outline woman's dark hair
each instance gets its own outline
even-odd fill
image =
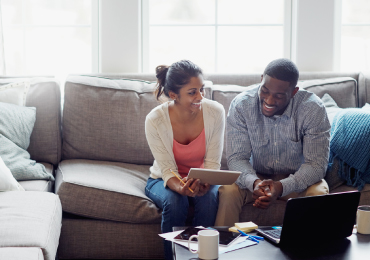
[[[174,63],[170,66],[161,65],[156,67],[157,87],[155,94],[158,101],[163,93],[167,97],[169,97],[169,91],[171,91],[178,95],[180,89],[185,85],[189,83],[192,77],[198,77],[199,75],[203,75],[202,70],[195,64],[188,60],[182,60]]]
[[[283,58],[279,59],[277,59],[270,62],[265,69],[264,74],[279,80],[290,82],[291,87],[296,87],[298,80],[299,76],[299,72],[297,67],[291,60]]]

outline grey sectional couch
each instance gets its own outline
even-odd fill
[[[163,258],[162,240],[157,236],[160,232],[161,212],[143,192],[153,159],[146,141],[144,130],[145,115],[158,104],[153,95],[155,76],[151,74],[123,74],[121,75],[88,75],[82,76],[72,75],[68,77],[65,86],[65,98],[63,114],[63,138],[62,159],[57,168],[55,190],[62,202],[64,215],[58,254],[60,259],[89,258],[121,259],[130,258]],[[321,97],[328,92],[341,108],[360,107],[370,100],[369,78],[360,73],[301,73],[300,85]],[[223,75],[219,74],[212,74],[207,76],[206,92],[206,97],[217,101],[224,105],[227,113],[231,100],[248,86],[260,82],[260,74]],[[258,210],[245,206],[240,217],[242,221],[252,221],[260,225],[281,225],[286,202],[278,201],[267,210]],[[336,176],[336,165],[326,177],[332,192],[346,191],[355,189],[342,184]],[[370,204],[370,183],[362,190],[361,204]],[[223,168],[227,168],[225,155],[222,162]]]
[[[58,203],[60,197],[63,210],[62,226],[59,242],[58,253],[59,259],[155,259],[163,257],[162,241],[158,235],[160,232],[161,212],[145,195],[144,190],[153,159],[145,138],[144,127],[145,118],[151,109],[158,105],[153,95],[155,76],[151,74],[124,74],[120,75],[90,75],[80,76],[72,75],[67,78],[64,92],[63,117],[61,121],[61,99],[58,85],[52,81],[33,86],[28,94],[29,106],[37,106],[37,118],[29,149],[32,158],[42,163],[55,174],[55,184],[47,181],[30,181],[21,183],[29,192],[24,193],[25,198],[18,197],[2,199],[6,193],[0,194],[0,219],[2,215],[2,201],[12,204],[24,213],[24,208],[37,212],[41,216],[46,208],[55,210],[55,217],[49,217],[47,222],[57,239],[61,210]],[[362,107],[366,102],[370,103],[370,75],[359,73],[311,73],[301,73],[300,85],[322,97],[326,93],[330,93],[340,108],[353,107]],[[207,74],[206,97],[217,101],[224,105],[226,112],[232,99],[248,86],[260,82],[260,74],[242,74],[238,75],[218,74]],[[0,226],[0,259],[3,254],[24,254],[37,259],[49,259],[56,247],[46,245],[44,237],[37,242],[31,237],[23,238],[20,232],[14,233],[17,240],[13,245],[6,242],[8,237],[3,236],[2,224]],[[252,221],[260,225],[274,225],[281,224],[286,203],[278,201],[267,210],[252,210],[250,206],[244,206],[240,221]],[[336,176],[336,165],[332,171],[328,173],[326,178],[333,193],[355,189],[343,184]],[[370,204],[370,184],[367,184],[362,192],[360,204]],[[9,218],[7,225],[15,225],[31,235],[35,232],[30,226],[29,229]],[[29,248],[14,248],[18,242],[28,241]],[[222,160],[222,167],[227,169],[225,153]],[[41,191],[54,191],[58,196]],[[44,194],[50,194],[51,198],[46,198]]]

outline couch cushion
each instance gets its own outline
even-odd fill
[[[62,210],[59,197],[54,194],[46,192],[35,192],[31,191],[21,192],[16,191],[14,192],[4,192],[0,193],[0,248],[7,247],[37,247],[41,248],[45,259],[54,260],[57,250],[61,227]]]
[[[354,107],[358,107],[358,91],[357,82],[354,78],[348,77],[339,77],[337,78],[320,79],[314,80],[309,80],[299,81],[298,84],[299,87],[307,90],[314,93],[321,98],[327,92],[335,101],[339,107],[343,108]]]
[[[7,247],[5,248],[0,248],[0,259],[7,260],[7,259],[16,260],[44,260],[43,254],[41,249],[40,248],[32,247]]]
[[[32,180],[28,181],[21,181],[19,182],[22,187],[27,191],[32,191],[49,192],[53,192],[54,181],[46,180]]]
[[[208,73],[210,74],[206,74],[206,79],[211,81],[214,83],[212,84],[232,85],[247,86],[255,84],[261,82],[261,73],[252,73],[246,74],[248,73],[240,74],[230,74],[212,73]]]
[[[61,159],[61,149],[62,145],[61,134],[61,103],[60,88],[58,83],[51,79],[40,79],[31,81],[31,86],[28,92],[26,106],[36,107],[36,120],[30,140],[30,144],[27,151],[30,153],[32,159],[41,162],[51,163],[52,164],[57,165]]]
[[[146,140],[145,133],[145,119],[147,114],[155,107],[159,104],[153,93],[155,89],[155,83],[138,80],[120,79],[115,80],[97,77],[77,76],[68,76],[65,88],[65,99],[63,119],[63,159],[86,159],[111,161],[140,164],[152,164],[154,160]]]
[[[145,195],[144,191],[149,174],[149,165],[140,165],[112,162],[85,160],[64,160],[58,165],[56,180],[56,193],[60,196],[63,207],[63,211],[74,214],[91,218],[109,220],[133,223],[160,223],[161,219],[161,212],[149,198]]]
[[[18,77],[20,78],[8,77],[4,78],[0,77],[0,85],[2,85],[13,82],[22,82],[27,81],[31,83],[27,93],[26,102],[26,106],[31,107],[36,107],[36,120],[30,140],[30,144],[28,150],[33,160],[50,163],[55,165],[60,161],[61,157],[61,101],[59,84],[53,78],[37,77],[32,78],[26,77]]]
[[[26,181],[19,181],[20,185],[27,191],[38,191],[49,192],[53,192],[54,185],[54,181],[48,180],[30,180]],[[43,164],[45,167],[46,172],[52,175],[54,175],[53,165],[46,163],[40,163]]]

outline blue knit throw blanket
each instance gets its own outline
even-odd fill
[[[345,181],[347,185],[353,186],[358,188],[361,191],[366,183],[370,183],[370,112],[362,109],[354,109],[345,109],[337,113],[334,119],[331,129],[330,151],[329,162],[329,168],[332,164],[334,159],[337,158],[340,166],[338,172],[339,177]],[[343,167],[345,162],[349,167]]]

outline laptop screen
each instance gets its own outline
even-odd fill
[[[315,243],[319,241],[323,241],[327,242],[342,239],[351,235],[355,222],[357,209],[360,197],[360,192],[355,191],[350,192],[336,193],[326,195],[289,199],[287,202],[281,234],[277,234],[273,228],[266,227],[257,229],[264,236],[275,243],[279,243],[280,246],[291,245],[299,246],[300,244]]]
[[[352,234],[354,223],[355,225],[356,214],[360,196],[360,192],[356,191],[351,192],[335,193],[326,195],[297,198],[288,200],[286,207],[280,241],[280,244],[292,244],[296,243],[323,240],[327,241],[345,238]]]

